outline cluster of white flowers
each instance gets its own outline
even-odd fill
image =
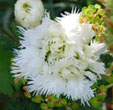
[[[101,53],[103,52],[105,47],[103,43],[100,44],[95,41],[91,40],[95,36],[95,32],[92,29],[92,25],[87,23],[84,23],[80,24],[80,17],[81,13],[72,12],[71,14],[66,12],[66,14],[62,16],[64,17],[58,18],[57,17],[56,21],[51,20],[48,13],[45,17],[44,17],[41,24],[35,28],[31,29],[24,30],[23,28],[20,28],[20,30],[23,35],[21,42],[20,40],[21,45],[19,50],[15,50],[16,56],[14,60],[12,61],[14,61],[12,69],[12,73],[19,73],[15,75],[16,78],[23,77],[28,80],[28,88],[29,92],[34,92],[36,95],[41,94],[53,94],[59,97],[61,94],[73,100],[77,100],[80,99],[82,103],[86,102],[88,104],[89,99],[94,96],[94,90],[91,89],[91,86],[95,83],[98,78],[101,78],[101,74],[105,74],[105,71],[104,64],[98,60]]]

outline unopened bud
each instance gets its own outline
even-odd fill
[[[15,5],[15,10],[14,12],[16,21],[22,26],[26,28],[33,28],[40,24],[44,11],[44,7],[42,1],[40,0],[18,0]]]

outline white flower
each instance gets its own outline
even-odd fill
[[[22,25],[24,27],[29,28],[33,28],[40,24],[44,11],[44,9],[43,4],[41,0],[17,0],[16,4],[15,5],[15,10],[14,12],[16,21]]]
[[[84,23],[80,24],[80,15],[83,13],[76,13],[76,9],[74,12],[73,10],[71,14],[67,12],[64,13],[67,15],[61,15],[64,17],[60,18],[58,17],[56,20],[61,24],[64,29],[66,34],[67,34],[71,41],[72,43],[75,39],[76,42],[78,39],[78,42],[82,40],[82,42],[84,42],[88,43],[88,40],[89,42],[92,38],[93,36],[94,38],[95,33],[92,29],[92,25],[88,23]]]
[[[92,83],[91,81],[85,80],[81,78],[79,78],[79,79],[75,81],[76,80],[72,80],[68,81],[66,87],[67,85],[65,92],[64,93],[69,99],[71,95],[71,97],[73,101],[80,99],[82,100],[80,101],[84,104],[85,101],[89,106],[88,99],[89,101],[91,97],[94,97],[94,93],[92,89],[89,87],[93,84]]]
[[[104,45],[103,46],[91,40],[95,34],[91,27],[91,24],[80,24],[79,21],[80,17],[78,13],[73,13],[67,15],[60,19],[61,20],[57,22],[50,20],[50,19],[49,15],[42,19],[42,24],[37,27],[33,29],[23,30],[25,29],[20,28],[22,34],[24,35],[23,40],[20,41],[21,45],[19,51],[15,50],[16,54],[17,54],[15,59],[12,61],[14,61],[13,65],[15,65],[12,69],[12,73],[19,73],[15,75],[16,78],[24,76],[26,80],[27,79],[31,79],[28,82],[28,91],[33,92],[37,95],[38,94],[53,94],[59,97],[62,94],[69,98],[73,99],[71,100],[76,100],[80,99],[83,104],[86,102],[88,104],[89,99],[94,96],[94,90],[91,89],[91,86],[95,83],[98,78],[100,78],[100,75],[105,73],[104,63],[98,61],[99,57],[99,55],[103,52],[98,50],[103,49]],[[94,47],[99,47],[97,48]]]
[[[33,80],[27,83],[30,84],[29,89],[30,92],[35,92],[37,96],[39,94],[45,94],[43,95],[48,94],[54,94],[58,96],[62,93],[63,93],[63,92],[65,88],[66,84],[65,80],[63,80],[59,77],[57,77],[54,75],[43,75],[39,74],[41,75],[37,74],[32,75],[30,78],[29,76],[30,81],[31,79]],[[37,82],[38,80],[38,84]]]

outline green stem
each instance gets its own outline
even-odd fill
[[[109,88],[113,87],[113,83],[106,86],[109,90]]]

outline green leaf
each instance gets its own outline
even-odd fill
[[[109,84],[113,83],[113,76],[108,76],[110,77],[106,77],[108,78],[106,79],[108,83],[111,83]]]
[[[52,95],[52,97],[51,97],[53,102],[55,102],[59,101],[59,98],[55,97],[57,96]]]
[[[54,106],[54,102],[49,102],[47,103],[48,107],[49,107],[53,108]]]
[[[28,92],[24,92],[25,97],[30,98],[31,98],[31,94]]]
[[[1,84],[0,89],[0,93],[2,93],[6,95],[11,96],[13,95],[13,90],[12,85],[14,85],[13,79],[11,74],[10,71],[10,61],[12,54],[10,51],[4,50],[0,48],[0,86]]]
[[[86,11],[87,9],[87,7],[83,7],[82,10],[82,11]]]
[[[55,103],[55,107],[62,107],[62,104],[58,102],[59,103]]]
[[[106,95],[105,91],[104,93],[99,93],[95,96],[97,97],[101,100],[105,99],[107,95]]]
[[[40,103],[42,101],[35,99],[37,98],[32,98],[32,102],[36,103]]]
[[[79,104],[75,103],[73,104],[72,105],[72,110],[79,110]]]
[[[105,85],[101,85],[99,89],[102,91],[100,92],[107,92],[107,87]]]
[[[44,110],[48,108],[48,105],[45,103],[41,103],[41,109]]]
[[[92,106],[96,108],[100,108],[102,105],[102,101],[101,101],[96,97],[92,97],[94,98],[91,98],[90,102]]]
[[[95,8],[98,9],[102,8],[101,7],[99,4],[95,4]]]
[[[67,100],[65,99],[61,99],[60,103],[64,104],[62,105],[67,105]]]
[[[40,103],[41,101],[45,101],[44,100],[41,96],[37,96],[33,98],[32,97],[32,102],[36,103]]]
[[[104,16],[105,15],[103,11],[103,9],[99,9],[97,12],[99,15]]]

